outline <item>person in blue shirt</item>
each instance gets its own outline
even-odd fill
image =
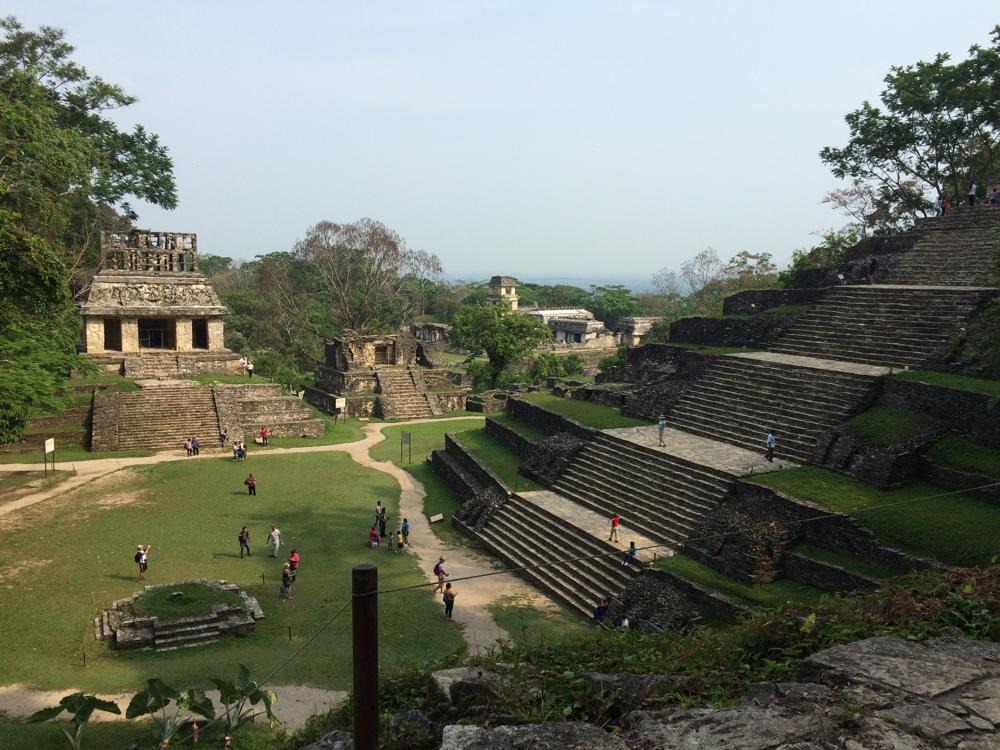
[[[636,559],[637,552],[637,548],[635,542],[631,540],[629,548],[625,555],[622,565],[627,566]]]
[[[665,415],[661,414],[658,418],[657,422],[658,438],[658,445],[665,448],[664,437],[664,433],[666,426],[666,419]]]
[[[774,450],[776,445],[776,441],[772,430],[769,432],[766,438],[766,458],[769,462],[773,462],[774,456]]]

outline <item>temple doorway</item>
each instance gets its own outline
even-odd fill
[[[209,349],[208,322],[206,318],[192,319],[192,347],[195,349]]]
[[[138,323],[139,335],[139,349],[159,349],[174,350],[176,346],[176,338],[175,321],[171,319],[139,319]]]
[[[122,351],[121,320],[115,318],[109,318],[104,320],[104,337],[103,348],[107,351]]]

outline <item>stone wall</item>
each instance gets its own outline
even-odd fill
[[[768,551],[775,565],[781,565],[785,547],[798,541],[803,541],[902,572],[932,568],[934,563],[880,544],[874,534],[846,514],[834,513],[817,505],[786,496],[770,488],[741,481],[708,518],[733,519],[740,524],[730,527],[731,533],[725,539],[726,547],[720,552],[715,539],[691,542],[685,548],[708,564],[717,557],[716,567],[732,577],[749,582],[753,580],[759,549],[757,533],[747,533],[748,524],[763,529],[770,525],[789,531],[788,535],[777,542],[774,549]],[[693,536],[699,537],[717,533],[716,525],[707,520],[706,525],[697,527]],[[753,521],[743,521],[745,516]]]
[[[631,394],[618,388],[585,385],[568,391],[570,398],[586,401],[616,409],[624,408]],[[553,392],[559,395],[554,388]]]
[[[834,268],[802,269],[795,272],[792,286],[797,289],[814,289],[838,286],[843,283],[860,283],[866,280],[868,255],[875,255],[878,262],[879,270],[876,275],[876,280],[885,278],[899,260],[899,254],[912,249],[917,239],[917,235],[898,235],[898,236],[866,238],[847,251],[847,260],[841,266]]]
[[[511,395],[506,391],[488,391],[477,394],[473,394],[466,397],[466,409],[470,411],[484,413],[497,413],[505,411],[508,397]]]
[[[628,585],[618,598],[613,600],[605,616],[605,623],[612,627],[620,626],[624,617],[629,617],[629,628],[645,632],[658,632],[682,629],[695,624],[702,618],[729,620],[747,612],[746,608],[723,596],[707,590],[670,572],[654,568],[646,568]]]
[[[117,451],[119,446],[118,429],[119,413],[118,394],[114,392],[108,392],[94,391],[92,401],[91,432],[90,450],[95,451]]]
[[[495,438],[521,458],[527,460],[537,449],[537,443],[511,427],[498,421],[492,417],[486,417],[485,432]]]
[[[669,329],[669,340],[708,346],[733,346],[762,347],[774,342],[784,334],[801,316],[797,315],[776,315],[762,314],[743,318],[729,318],[695,317],[685,318],[672,322]]]
[[[558,433],[568,433],[585,440],[591,439],[597,430],[575,421],[553,411],[516,397],[512,397],[507,400],[507,412],[518,421],[532,426],[547,435],[552,435]]]
[[[1000,505],[1000,486],[996,486],[998,478],[961,470],[956,468],[935,463],[925,456],[920,457],[918,475],[922,479],[946,490],[961,490],[972,496],[984,501]],[[990,487],[986,485],[995,485]]]
[[[869,445],[850,434],[837,429],[825,431],[817,438],[816,463],[841,471],[882,489],[897,487],[916,476],[919,471],[919,456],[921,451],[944,434],[940,426],[935,425],[921,431],[917,436],[903,443],[887,447],[878,447]]]
[[[991,447],[1000,447],[1000,405],[988,395],[928,384],[887,378],[883,382],[877,403],[891,408],[922,412],[931,415],[944,426],[978,443]]]
[[[702,376],[713,357],[689,349],[662,344],[647,344],[628,351],[628,380],[638,384],[626,401],[621,413],[630,416],[651,419],[662,413],[668,413],[688,388]]]
[[[796,582],[832,592],[842,592],[874,589],[879,587],[880,581],[850,571],[840,566],[816,560],[794,552],[786,552],[782,559],[782,570],[785,577]]]
[[[466,407],[466,399],[467,395],[465,391],[453,391],[451,392],[430,392],[426,393],[434,414],[440,414],[448,412],[464,410]]]
[[[766,289],[764,290],[745,290],[726,297],[723,301],[723,315],[753,315],[783,305],[814,305],[821,299],[826,290],[812,289]]]
[[[460,440],[456,438],[454,434],[448,433],[445,437],[445,450],[461,464],[483,488],[493,488],[508,496],[510,495],[510,490],[500,478],[487,466],[461,444]]]

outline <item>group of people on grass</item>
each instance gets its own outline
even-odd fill
[[[296,580],[301,558],[297,550],[293,548],[282,568],[282,580],[279,589],[279,598],[284,599],[294,599],[293,586]],[[278,559],[281,542],[282,531],[272,522],[266,541],[269,551],[269,557]],[[241,559],[251,556],[249,527],[243,526],[238,536],[238,541]]]
[[[252,379],[253,374],[254,370],[254,366],[252,362],[245,356],[241,356],[239,362],[242,372],[249,378],[247,379]]]
[[[188,457],[197,456],[200,454],[200,440],[196,437],[193,436],[185,440],[184,446]]]
[[[409,547],[410,524],[407,518],[403,518],[401,524],[396,528],[395,532],[387,531],[388,517],[386,509],[378,500],[374,510],[374,522],[369,531],[368,545],[372,548],[377,548],[381,546],[384,539],[389,551],[394,549],[398,552],[402,552],[404,547]]]

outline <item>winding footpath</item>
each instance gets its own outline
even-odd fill
[[[372,460],[369,449],[386,438],[382,431],[387,427],[403,424],[417,424],[439,420],[421,419],[389,424],[365,424],[363,438],[356,442],[289,448],[270,448],[257,454],[269,456],[289,453],[344,452],[361,466],[393,476],[400,487],[400,517],[409,517],[411,529],[409,551],[417,557],[419,566],[430,583],[430,572],[440,556],[446,557],[452,579],[496,572],[495,564],[466,547],[446,547],[434,533],[423,510],[424,488],[409,473],[391,463]],[[538,607],[555,606],[512,574],[497,574],[477,579],[467,585],[456,584],[460,592],[454,614],[470,653],[479,653],[510,637],[495,621],[487,608],[499,598],[515,596],[534,601]],[[189,458],[183,451],[167,451],[144,457],[95,459],[71,464],[76,473],[53,488],[26,495],[0,505],[0,517],[48,500],[124,468],[182,460],[218,459],[219,451]],[[310,716],[336,706],[346,698],[347,693],[298,685],[274,685],[273,689],[279,698],[279,714],[286,727],[293,730],[302,726]],[[38,710],[55,704],[63,696],[75,690],[46,691],[15,684],[0,687],[0,713],[13,718],[23,718]],[[41,471],[41,464],[0,464],[0,472]],[[119,704],[123,713],[131,694],[101,695]],[[112,715],[100,714],[94,717],[99,720],[122,720]],[[477,420],[481,417],[455,417],[464,420]]]

